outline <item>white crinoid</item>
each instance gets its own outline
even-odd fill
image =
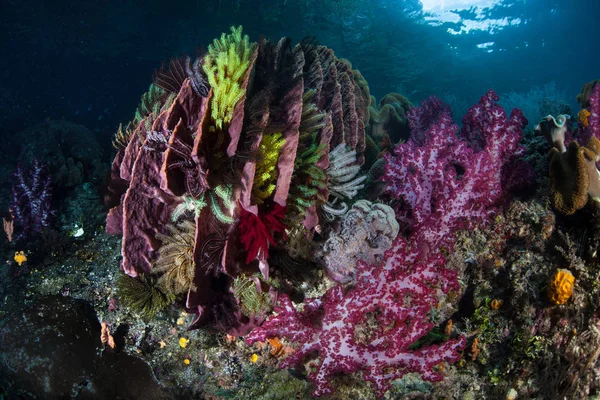
[[[347,149],[345,143],[341,143],[333,150],[329,153],[330,163],[326,171],[328,178],[328,187],[329,197],[327,203],[323,205],[323,208],[331,218],[342,215],[349,209],[343,198],[351,199],[357,195],[358,191],[364,187],[363,181],[368,177],[365,175],[357,176],[360,170],[360,165],[357,165],[356,151]]]

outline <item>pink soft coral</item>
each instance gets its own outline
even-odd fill
[[[280,295],[276,316],[272,317],[261,327],[254,330],[246,339],[249,344],[273,337],[283,337],[300,344],[299,348],[279,365],[283,368],[295,366],[309,358],[313,370],[308,376],[315,384],[314,396],[319,396],[331,393],[330,376],[340,372],[348,373],[361,370],[364,378],[372,384],[380,396],[389,388],[392,381],[410,372],[418,372],[424,380],[437,381],[442,379],[442,375],[433,368],[440,363],[456,361],[461,355],[457,352],[465,346],[465,337],[435,345],[425,346],[417,350],[410,350],[409,346],[432,329],[433,324],[428,314],[436,305],[441,295],[458,289],[455,273],[444,268],[444,258],[438,254],[417,262],[418,251],[408,250],[406,241],[401,236],[387,253],[383,264],[376,266],[359,262],[356,288],[345,293],[340,285],[329,290],[322,299],[311,299],[306,302],[301,312],[296,311],[287,295]],[[377,321],[373,328],[372,321]]]

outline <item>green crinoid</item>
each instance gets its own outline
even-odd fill
[[[236,277],[233,283],[233,287],[234,295],[240,304],[243,314],[249,317],[251,317],[264,314],[272,308],[272,306],[267,292],[259,292],[255,282],[251,277],[245,275],[241,275]]]
[[[208,190],[197,199],[187,196],[184,197],[184,201],[176,207],[171,216],[172,221],[176,222],[185,212],[192,211],[198,219],[204,207],[209,206],[212,213],[219,221],[225,224],[230,224],[234,222],[234,219],[231,215],[231,210],[234,206],[233,201],[233,186],[230,184],[223,184],[217,186],[213,189]]]
[[[175,300],[175,295],[164,292],[157,283],[156,277],[143,274],[134,279],[126,274],[121,274],[118,279],[117,284],[119,297],[123,304],[146,320],[151,320],[158,312],[172,304]]]
[[[278,175],[277,164],[281,149],[285,143],[281,133],[275,133],[273,134],[267,134],[262,137],[259,149],[259,158],[256,165],[252,190],[253,199],[256,204],[261,204],[272,195],[275,190]]]
[[[215,39],[208,49],[203,68],[207,76],[209,83],[213,90],[213,96],[211,104],[211,116],[217,128],[222,130],[224,125],[229,123],[232,119],[235,106],[244,95],[245,91],[242,87],[244,77],[250,65],[251,56],[257,44],[250,43],[248,35],[242,35],[242,26],[231,28],[231,34],[223,33],[220,39]]]

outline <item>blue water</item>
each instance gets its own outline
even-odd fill
[[[374,95],[378,98],[389,92],[401,92],[415,103],[434,93],[449,101],[455,109],[467,108],[491,87],[499,93],[522,93],[554,83],[554,93],[575,106],[574,98],[583,83],[599,77],[600,52],[600,2],[593,0],[480,1],[480,6],[467,9],[457,0],[424,0],[425,6],[417,0],[341,0],[337,1],[295,0],[258,1],[245,0],[171,1],[36,1],[0,0],[0,46],[3,56],[0,60],[0,120],[5,134],[44,119],[68,119],[110,136],[119,122],[129,121],[141,95],[147,88],[155,68],[172,57],[202,51],[212,40],[233,25],[241,24],[254,42],[262,35],[275,39],[288,35],[298,42],[305,36],[315,36],[321,44],[334,48],[338,56],[350,59],[366,78]],[[497,23],[482,28],[489,20]],[[440,21],[442,11],[446,20]],[[475,4],[474,0],[461,3]]]

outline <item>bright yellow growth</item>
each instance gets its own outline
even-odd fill
[[[187,359],[183,359],[185,360],[183,361],[185,365],[189,365],[191,362],[191,360],[186,358]]]
[[[231,28],[232,33],[227,36],[224,32],[220,39],[215,39],[213,43],[209,45],[203,68],[208,78],[209,83],[213,90],[213,96],[211,104],[211,116],[219,130],[232,119],[235,106],[245,93],[242,88],[243,78],[249,67],[252,54],[256,46],[254,43],[250,43],[247,35],[242,36],[242,26]]]
[[[183,337],[182,336],[179,340],[179,344],[181,348],[186,348],[188,345],[190,341],[190,340],[187,339]]]
[[[588,127],[589,124],[588,119],[591,114],[587,109],[581,109],[578,114],[578,119],[584,127]]]
[[[503,300],[499,299],[495,299],[493,300],[492,300],[490,305],[493,310],[497,310],[502,306],[503,302]]]
[[[256,204],[261,204],[272,195],[276,187],[276,183],[278,175],[277,166],[280,151],[285,143],[281,133],[277,133],[269,135],[264,135],[260,144],[260,157],[256,164],[256,167],[253,186],[253,196]]]
[[[559,269],[554,275],[551,280],[548,293],[551,301],[558,305],[565,304],[572,294],[572,290],[574,285],[575,279],[571,272],[565,269]]]
[[[25,251],[17,251],[19,252],[15,252],[14,259],[15,262],[20,266],[25,262],[27,261],[27,258],[24,252]]]
[[[251,361],[252,363],[256,363],[258,361],[259,357],[256,353],[253,353],[251,357]]]

